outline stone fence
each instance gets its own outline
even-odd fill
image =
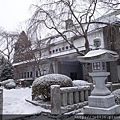
[[[75,104],[81,102],[88,101],[88,97],[90,94],[90,87],[69,87],[67,88],[60,88],[61,103],[61,106],[63,106]]]
[[[94,85],[90,84],[88,85],[90,86],[76,87],[66,87],[60,88],[60,86],[58,85],[52,85],[51,88],[51,114],[59,115],[63,113],[72,111],[73,110],[81,108],[86,105],[88,104],[88,96],[90,96],[90,94],[94,87]],[[109,81],[106,85],[110,90],[111,92],[112,90],[112,83],[110,82]]]
[[[59,114],[70,111],[70,110],[79,108],[85,106],[83,105],[87,105],[88,97],[89,96],[91,92],[91,88],[90,86],[78,87],[68,87],[60,88],[60,86],[58,85],[52,85],[51,88],[51,113],[54,114]]]

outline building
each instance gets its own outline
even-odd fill
[[[14,75],[16,80],[19,79],[23,78],[27,80],[32,81],[37,77],[41,76],[42,75],[53,73],[58,73],[66,75],[72,78],[72,80],[81,79],[86,80],[90,82],[92,82],[91,80],[87,78],[87,73],[88,67],[86,70],[86,67],[84,63],[80,63],[77,58],[78,54],[76,50],[70,45],[59,35],[55,35],[44,39],[39,42],[39,47],[37,47],[33,49],[33,47],[31,47],[31,43],[24,32],[22,32],[19,37],[18,41],[16,42],[15,46],[14,63],[13,61],[14,69]],[[90,49],[94,49],[94,44],[93,39],[97,37],[101,38],[101,48],[104,48],[116,51],[120,54],[120,35],[119,20],[117,17],[118,13],[113,13],[100,18],[96,21],[103,21],[107,22],[108,21],[114,24],[113,25],[112,27],[106,25],[100,24],[91,24],[90,28],[88,32],[88,38],[90,45]],[[84,52],[85,48],[84,44],[85,44],[84,38],[80,36],[73,36],[72,32],[68,30],[72,28],[73,21],[72,23],[72,20],[68,19],[66,22],[66,29],[64,33],[68,39],[69,42],[70,40],[79,51]],[[119,82],[120,78],[120,59],[116,62],[114,62],[106,63],[106,71],[110,71],[111,75],[108,80],[109,81],[115,82]]]

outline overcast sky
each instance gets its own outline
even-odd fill
[[[4,30],[11,31],[16,31],[14,30],[19,29],[21,28],[23,23],[32,15],[29,9],[30,6],[33,2],[35,5],[35,0],[0,0],[0,27],[4,28]]]

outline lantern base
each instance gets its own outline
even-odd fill
[[[105,96],[89,96],[88,99],[90,108],[91,107],[96,107],[103,108],[107,108],[111,107],[115,105],[115,100],[114,95],[109,95]]]
[[[91,115],[115,115],[120,113],[120,106],[118,105],[114,105],[114,106],[107,108],[91,107],[87,106],[86,106],[83,108],[84,112],[84,114]]]
[[[98,96],[104,96],[112,94],[111,93],[111,91],[107,88],[105,84],[105,79],[106,81],[107,77],[110,73],[108,72],[93,72],[88,74],[91,76],[92,76],[94,83],[95,81],[95,86],[92,92],[91,91],[91,95]]]

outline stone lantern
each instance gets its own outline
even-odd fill
[[[120,109],[119,105],[116,104],[115,101],[114,95],[112,95],[110,90],[106,87],[105,83],[105,79],[106,81],[108,75],[110,75],[110,72],[107,72],[106,69],[106,62],[112,61],[116,61],[117,60],[119,56],[116,52],[104,49],[101,49],[99,48],[101,44],[100,45],[100,40],[99,38],[95,38],[94,40],[94,44],[96,48],[95,50],[92,50],[88,52],[85,56],[78,56],[78,60],[81,62],[87,63],[91,63],[92,65],[92,69],[93,71],[88,75],[92,76],[94,83],[95,81],[95,86],[88,99],[88,106],[85,106],[84,109],[84,114],[100,114],[104,115],[109,114],[119,114]]]

